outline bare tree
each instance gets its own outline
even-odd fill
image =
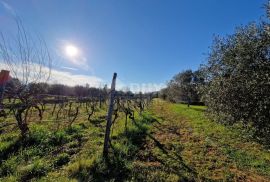
[[[38,97],[37,92],[31,89],[30,85],[36,83],[43,82],[47,82],[50,77],[51,73],[51,59],[48,48],[44,40],[39,36],[33,36],[28,32],[26,30],[20,18],[16,18],[15,22],[17,26],[17,30],[16,34],[12,36],[8,36],[2,32],[0,32],[0,57],[2,58],[5,69],[9,70],[11,74],[12,78],[20,80],[18,84],[13,89],[9,89],[7,93],[13,100],[13,104],[9,107],[13,112],[15,117],[22,136],[25,137],[29,130],[27,122],[28,118],[28,114],[31,108],[35,108],[39,110],[42,100]]]

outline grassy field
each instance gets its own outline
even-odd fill
[[[18,130],[14,129],[0,134],[0,181],[257,181],[270,181],[270,153],[260,145],[250,140],[248,133],[236,126],[228,127],[208,120],[204,114],[204,107],[196,106],[187,107],[181,104],[172,104],[159,100],[154,100],[150,107],[140,116],[136,112],[135,121],[128,120],[128,129],[125,131],[125,116],[121,115],[113,127],[109,160],[103,160],[102,154],[105,123],[106,108],[99,109],[89,123],[86,114],[81,111],[80,116],[70,128],[65,120],[55,121],[50,117],[50,111],[46,111],[45,121],[30,123],[31,136],[25,142],[21,141]]]

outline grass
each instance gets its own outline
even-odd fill
[[[99,109],[89,123],[86,114],[82,112],[71,128],[63,117],[61,121],[55,122],[50,110],[46,111],[43,121],[30,122],[30,128],[31,134],[27,141],[21,141],[18,130],[11,130],[0,135],[0,181],[99,181],[270,181],[270,154],[264,147],[251,140],[248,133],[244,131],[238,126],[225,126],[207,119],[204,113],[205,107],[197,106],[188,107],[182,104],[172,104],[159,100],[154,100],[151,106],[140,116],[135,112],[135,121],[129,120],[125,130],[125,118],[122,113],[113,127],[111,135],[111,146],[108,159],[102,157],[103,142],[105,127],[104,115],[106,114],[106,108]]]
[[[208,120],[205,116],[203,111],[204,107],[197,106],[193,106],[187,109],[185,105],[174,105],[173,110],[177,113],[179,113],[189,119],[191,125],[194,130],[194,132],[204,137],[206,141],[212,145],[217,147],[233,161],[239,168],[258,172],[259,174],[270,176],[270,156],[269,151],[262,146],[255,142],[249,134],[249,132],[245,131],[242,127],[238,126],[227,126]]]
[[[155,108],[155,112],[166,121],[172,122],[176,126],[181,120],[179,131],[181,135],[181,143],[183,144],[184,148],[182,155],[185,161],[196,170],[199,178],[207,178],[213,180],[221,180],[252,181],[269,181],[270,173],[270,156],[269,151],[262,146],[253,141],[249,135],[249,132],[244,131],[240,126],[226,126],[207,119],[204,112],[206,107],[200,106],[191,106],[189,109],[186,105],[180,104],[171,104],[159,101],[159,107]]]

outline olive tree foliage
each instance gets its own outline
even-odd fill
[[[200,95],[199,95],[197,90],[199,85],[203,84],[204,80],[203,80],[199,71],[186,70],[177,74],[168,82],[167,87],[161,90],[160,95],[163,99],[166,99],[172,102],[176,102],[195,103],[200,102]]]
[[[40,93],[37,89],[42,87],[37,87],[37,84],[41,82],[46,83],[50,77],[51,63],[51,58],[48,49],[44,40],[38,36],[33,36],[28,32],[27,32],[20,19],[16,17],[15,21],[17,29],[17,32],[13,35],[0,32],[0,55],[2,64],[6,69],[10,71],[13,81],[17,79],[16,84],[8,84],[5,94],[6,94],[8,98],[13,98],[11,109],[13,112],[22,136],[25,137],[28,133],[29,130],[27,122],[30,110],[34,108],[40,111],[39,104],[41,101],[38,95]],[[12,86],[12,88],[8,88],[8,86]]]
[[[203,99],[208,107],[208,109],[220,122],[232,124],[238,122],[240,122],[247,126],[251,125],[257,134],[270,137],[270,38],[269,25],[266,21],[258,23],[251,23],[248,25],[237,28],[234,34],[223,38],[219,37],[215,37],[208,60],[208,63],[201,67],[201,72],[203,72],[206,83],[201,89],[201,93],[203,94]]]

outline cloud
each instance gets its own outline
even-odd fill
[[[97,87],[104,86],[106,83],[110,89],[111,80],[108,82],[106,82],[102,79],[100,77],[92,76],[77,74],[73,74],[69,72],[62,71],[56,70],[52,70],[51,73],[51,77],[49,81],[49,83],[60,83],[66,85],[72,86],[79,85],[86,85],[87,82],[91,87]],[[117,78],[116,83],[116,90],[128,91],[129,90],[135,93],[139,93],[140,92],[145,93],[157,91],[161,90],[161,89],[166,87],[166,83],[130,83],[128,84],[123,82],[121,79]]]
[[[85,75],[79,74],[74,74],[68,71],[62,71],[54,69],[50,69],[47,67],[42,67],[42,76],[39,76],[39,69],[40,67],[38,65],[34,64],[27,68],[31,71],[29,73],[26,77],[24,72],[23,74],[23,69],[25,72],[25,67],[24,69],[19,65],[14,65],[11,67],[6,64],[2,62],[0,62],[0,70],[3,69],[9,70],[13,69],[14,70],[10,73],[12,77],[20,79],[23,83],[38,82],[45,82],[45,81],[52,84],[57,83],[66,85],[70,86],[81,85],[85,85],[87,82],[90,86],[95,87],[99,87],[105,83],[102,79],[96,76]],[[50,75],[49,79],[47,79],[48,74],[49,75]]]
[[[79,69],[71,67],[61,66],[60,68],[74,71],[77,71]]]
[[[131,91],[135,93],[140,93],[138,92],[146,93],[153,92],[161,90],[161,89],[166,87],[166,84],[164,83],[128,83],[130,84],[124,83],[122,79],[117,78],[116,83],[116,89],[118,90],[127,91]]]
[[[106,83],[110,89],[111,80],[107,81],[105,81],[101,78],[96,76],[85,75],[79,74],[73,74],[72,72],[68,71],[64,71],[55,69],[51,69],[50,76],[49,80],[45,79],[36,79],[36,73],[32,73],[39,68],[38,65],[33,65],[28,69],[34,71],[30,73],[28,83],[32,82],[33,80],[36,82],[42,82],[46,81],[51,84],[56,84],[54,83],[62,84],[70,86],[80,85],[84,86],[88,83],[91,87],[103,87]],[[161,89],[166,87],[165,83],[125,83],[120,79],[122,78],[117,78],[116,85],[116,89],[118,90],[127,91],[129,90],[136,93],[141,92],[145,93],[150,92],[158,91]],[[26,80],[23,77],[22,70],[19,66],[14,67],[15,71],[18,79],[22,80]],[[5,69],[9,70],[10,68],[4,63],[0,63],[0,70]],[[44,75],[48,75],[49,71],[49,68],[45,67],[44,66],[43,71]],[[77,68],[64,67],[68,70],[72,70]],[[11,76],[14,77],[14,73],[11,73]]]
[[[3,1],[0,1],[0,2],[7,11],[14,16],[18,16],[17,15],[14,9],[7,3]]]
[[[66,58],[66,60],[67,60],[75,66],[82,68],[80,69],[88,70],[90,69],[89,65],[87,63],[87,58],[82,56],[79,56],[75,58]]]
[[[161,90],[161,89],[166,87],[167,86],[163,83],[132,83],[127,87],[129,87],[131,91],[136,93],[140,92],[144,93],[153,92]]]
[[[92,87],[99,87],[102,85],[104,85],[104,83],[103,79],[100,78],[95,76],[91,76],[78,74],[73,74],[69,72],[61,71],[53,69],[52,71],[51,69],[51,76],[49,80],[49,83],[58,83],[71,86],[80,85],[84,85],[87,83]]]

